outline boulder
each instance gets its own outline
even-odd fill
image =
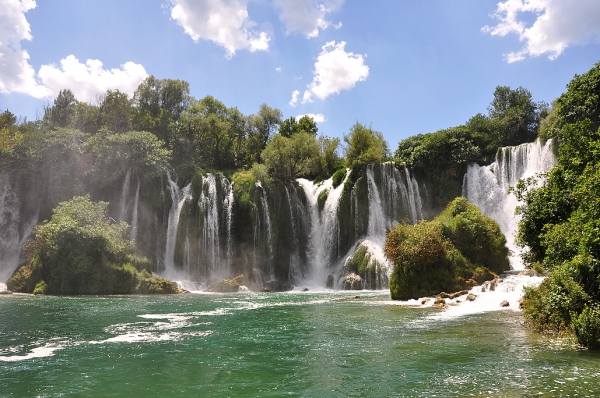
[[[475,301],[477,296],[475,294],[471,293],[469,293],[466,298],[467,301]]]
[[[511,304],[507,301],[505,300],[501,302],[500,306],[503,307],[509,307],[510,305]]]
[[[354,273],[350,273],[344,278],[343,289],[346,290],[362,290],[363,288],[363,283],[362,279],[359,275]]]

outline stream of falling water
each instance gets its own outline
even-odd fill
[[[509,188],[515,186],[520,179],[531,177],[549,170],[557,163],[552,150],[552,141],[548,141],[543,145],[539,140],[533,143],[528,143],[512,147],[505,147],[500,150],[495,162],[487,166],[470,165],[464,178],[463,187],[463,195],[472,203],[478,206],[484,214],[492,218],[499,224],[501,231],[505,234],[510,252],[509,258],[512,269],[517,270],[523,270],[524,266],[521,257],[522,249],[515,244],[515,239],[520,218],[515,215],[515,210],[519,203],[514,195],[509,192]]]

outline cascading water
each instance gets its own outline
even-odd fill
[[[257,226],[255,229],[260,232],[261,230],[261,225],[263,225],[266,233],[266,243],[268,255],[268,259],[264,259],[266,263],[266,267],[262,270],[266,273],[264,280],[266,283],[275,279],[273,265],[273,248],[272,244],[273,240],[272,232],[272,228],[269,205],[268,206],[267,194],[261,182],[257,181],[255,185],[260,189],[261,217],[257,217]],[[256,239],[260,236],[255,237],[255,253],[256,251],[256,245],[260,241]]]
[[[121,192],[121,196],[119,206],[119,216],[118,221],[126,221],[127,213],[129,202],[129,197],[131,178],[131,171],[132,170],[128,169],[124,178]]]
[[[202,228],[200,236],[200,249],[206,270],[206,275],[212,275],[219,267],[222,261],[221,256],[220,229],[219,208],[218,210],[216,180],[214,175],[210,173],[202,177],[202,191],[198,200],[198,206],[200,210]]]
[[[132,213],[131,228],[130,235],[130,239],[135,243],[137,239],[138,225],[138,209],[140,189],[140,181],[138,180],[137,184]]]
[[[39,216],[39,202],[36,207],[36,211],[29,216],[25,215],[21,213],[21,203],[15,188],[11,182],[9,173],[0,173],[0,291],[6,288],[3,282],[7,280],[21,263],[21,249],[23,245],[29,238],[34,227],[37,223]]]
[[[331,275],[335,264],[333,264],[333,253],[337,251],[339,244],[339,222],[337,213],[341,196],[344,188],[344,183],[348,176],[338,187],[333,188],[331,178],[317,185],[313,182],[305,179],[297,179],[297,181],[304,190],[310,210],[310,223],[311,227],[308,242],[309,263],[310,263],[309,271],[306,282],[311,286],[320,288],[325,287],[329,275]],[[321,211],[319,209],[319,196],[326,191],[327,197]]]
[[[516,208],[519,204],[515,196],[508,192],[509,188],[515,186],[520,179],[531,177],[549,170],[557,163],[552,149],[553,141],[548,141],[544,144],[538,141],[513,147],[505,147],[500,150],[494,163],[488,166],[480,166],[473,164],[469,166],[463,182],[463,195],[472,203],[478,206],[484,214],[495,220],[506,237],[509,250],[511,267],[516,270],[524,269],[520,254],[522,250],[515,243],[515,238],[518,227],[519,217],[514,214]]]
[[[175,251],[178,227],[181,211],[185,202],[191,200],[191,183],[181,189],[177,186],[176,178],[174,181],[169,173],[168,175],[168,184],[172,200],[173,203],[169,212],[165,250],[164,263],[164,276],[171,278],[179,274],[175,268]]]

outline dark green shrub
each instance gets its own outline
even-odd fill
[[[579,343],[584,346],[590,348],[600,348],[600,310],[596,307],[590,307],[586,306],[582,312],[573,322],[573,326],[575,334]]]

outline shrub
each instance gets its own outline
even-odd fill
[[[422,221],[415,225],[399,224],[388,233],[385,245],[385,254],[395,263],[390,282],[390,290],[392,298],[401,300],[421,297],[447,291],[458,291],[468,287],[471,279],[476,279],[479,283],[496,278],[495,272],[501,272],[508,267],[507,250],[505,246],[505,239],[495,222],[481,213],[477,207],[468,203],[465,198],[459,197],[449,204],[445,210],[432,221]]]

